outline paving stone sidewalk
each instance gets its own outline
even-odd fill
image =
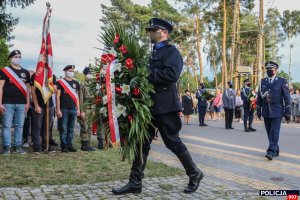
[[[12,187],[8,188],[0,188],[0,200],[29,200],[33,199],[40,200],[76,199],[80,200],[115,199],[163,199],[167,200],[180,199],[201,199],[205,200],[226,199],[266,199],[255,196],[246,196],[241,194],[241,190],[237,195],[234,190],[239,189],[234,186],[226,187],[222,181],[222,180],[211,179],[208,177],[204,178],[198,190],[192,194],[184,194],[182,191],[187,182],[187,177],[175,176],[177,177],[159,178],[145,178],[143,182],[143,191],[139,194],[132,194],[117,196],[112,195],[111,189],[116,186],[121,186],[127,183],[125,180],[121,181],[107,182],[90,184],[76,185],[57,185],[49,186],[43,185],[37,188],[31,187],[16,188]],[[247,191],[251,193],[258,191]]]

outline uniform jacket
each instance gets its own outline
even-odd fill
[[[236,91],[232,89],[228,89],[230,88],[226,89],[222,96],[223,106],[228,109],[234,109],[236,105]]]
[[[177,111],[181,111],[181,107],[177,92],[177,88],[176,83],[181,73],[183,66],[183,60],[179,52],[175,46],[169,44],[168,41],[164,41],[155,46],[152,53],[149,59],[149,63],[148,68],[149,74],[148,79],[154,86],[155,93],[151,94],[151,98],[152,98],[154,102],[153,109],[153,114],[164,114],[173,112]]]
[[[283,115],[291,115],[291,99],[288,86],[286,79],[279,77],[275,77],[271,84],[269,82],[269,78],[265,78],[261,80],[261,85],[259,89],[257,102],[257,106],[258,112],[262,112],[261,113],[264,118],[272,118],[283,117]]]
[[[250,109],[250,103],[249,96],[251,91],[249,87],[246,87],[244,86],[241,91],[241,97],[243,101],[243,107],[248,110]]]
[[[198,107],[206,107],[207,105],[207,100],[205,96],[203,94],[207,91],[204,89],[198,89],[196,95],[197,100],[198,98]]]

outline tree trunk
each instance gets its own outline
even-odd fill
[[[215,82],[215,87],[216,89],[218,85],[217,74],[217,67],[215,62],[215,58],[214,51],[212,53],[212,60],[214,72]]]
[[[194,76],[197,88],[199,84],[197,75],[195,66],[192,61],[189,55],[187,57],[188,65],[191,66],[191,67],[193,71]]]
[[[291,80],[291,71],[292,57],[292,48],[291,39],[292,38],[288,37],[289,45],[289,67],[288,78],[288,82],[290,86]]]
[[[235,62],[235,52],[236,36],[237,19],[238,11],[238,0],[235,1],[234,10],[233,18],[232,33],[232,39],[231,37],[232,41],[231,51],[230,64],[230,68],[229,73],[230,71],[229,78],[231,82],[233,79],[234,68]]]
[[[201,50],[201,40],[200,33],[201,35],[200,26],[200,17],[198,13],[196,15],[196,39],[197,51],[199,64],[200,72],[200,82],[203,83],[203,66]]]
[[[226,87],[227,81],[227,71],[226,54],[226,34],[227,26],[226,5],[226,0],[224,0],[223,3],[223,11],[224,15],[223,24],[223,31],[222,48],[222,69],[223,75],[222,86],[222,90],[223,92]]]
[[[264,24],[263,7],[263,0],[260,0],[260,4],[259,21],[259,48],[259,52],[257,70],[257,80],[259,84],[262,77],[262,73],[263,57],[263,28]]]
[[[237,25],[236,39],[237,47],[236,56],[235,75],[234,81],[235,85],[235,90],[241,89],[240,88],[240,80],[238,78],[239,74],[238,73],[238,68],[240,65],[240,20],[239,16],[240,12],[240,2],[241,1],[237,0],[238,7],[237,22],[236,21]]]

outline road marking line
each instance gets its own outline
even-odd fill
[[[212,176],[234,182],[251,187],[258,190],[268,189],[277,190],[289,190],[289,188],[275,184],[244,176],[233,174],[235,173],[228,172],[224,170],[218,169],[200,164],[196,163],[198,167],[202,169],[204,173],[204,174],[208,174]],[[164,163],[174,166],[174,164],[178,166],[182,166],[181,165],[178,159],[174,157],[155,151],[151,150],[153,151],[150,151],[150,156]]]
[[[181,138],[191,139],[191,140],[204,142],[213,144],[225,146],[241,149],[249,150],[258,152],[263,153],[267,152],[264,149],[248,147],[239,145],[232,144],[216,141],[204,138],[200,138],[199,136],[183,135],[180,135]],[[294,154],[282,153],[280,151],[280,156],[283,156],[296,159],[300,159],[300,156]]]

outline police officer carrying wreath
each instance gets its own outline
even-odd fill
[[[258,94],[257,105],[257,114],[259,119],[263,116],[266,130],[268,136],[269,144],[265,157],[271,160],[276,156],[279,156],[279,147],[278,145],[280,129],[283,115],[285,117],[286,121],[290,121],[291,115],[291,99],[289,91],[289,87],[286,79],[276,76],[279,65],[276,63],[271,61],[267,61],[265,65],[267,72],[268,77],[262,79],[260,85]]]
[[[250,96],[251,96],[252,91],[250,87],[251,87],[251,84],[249,79],[245,79],[244,82],[244,86],[242,89],[241,93],[241,97],[243,101],[244,117],[244,127],[245,132],[250,132],[250,131],[254,132],[257,130],[252,127],[254,115],[254,110],[251,106]]]
[[[205,96],[207,91],[206,91],[204,82],[198,85],[201,87],[197,90],[196,97],[198,100],[198,104],[199,120],[199,126],[206,126],[208,125],[204,123],[205,119],[206,112],[207,108],[207,97]]]
[[[189,152],[179,137],[179,132],[182,126],[181,120],[178,112],[181,111],[180,103],[177,97],[177,92],[176,83],[179,78],[183,65],[183,60],[178,50],[172,45],[168,41],[169,34],[173,29],[172,25],[167,21],[157,18],[153,18],[149,20],[150,26],[145,30],[150,34],[151,42],[155,44],[149,60],[148,70],[149,72],[148,81],[154,85],[155,93],[151,95],[154,102],[153,111],[153,119],[152,123],[157,127],[166,146],[168,148],[177,156],[184,167],[187,175],[189,176],[189,184],[184,190],[185,193],[191,193],[197,190],[200,182],[203,177],[203,173],[197,167],[193,161]],[[133,162],[129,179],[129,182],[123,187],[111,190],[115,194],[140,193],[142,189],[142,180],[146,164],[151,142],[155,135],[155,128],[151,126],[149,130],[150,139],[145,141],[143,145],[143,164],[139,159],[138,155]]]

